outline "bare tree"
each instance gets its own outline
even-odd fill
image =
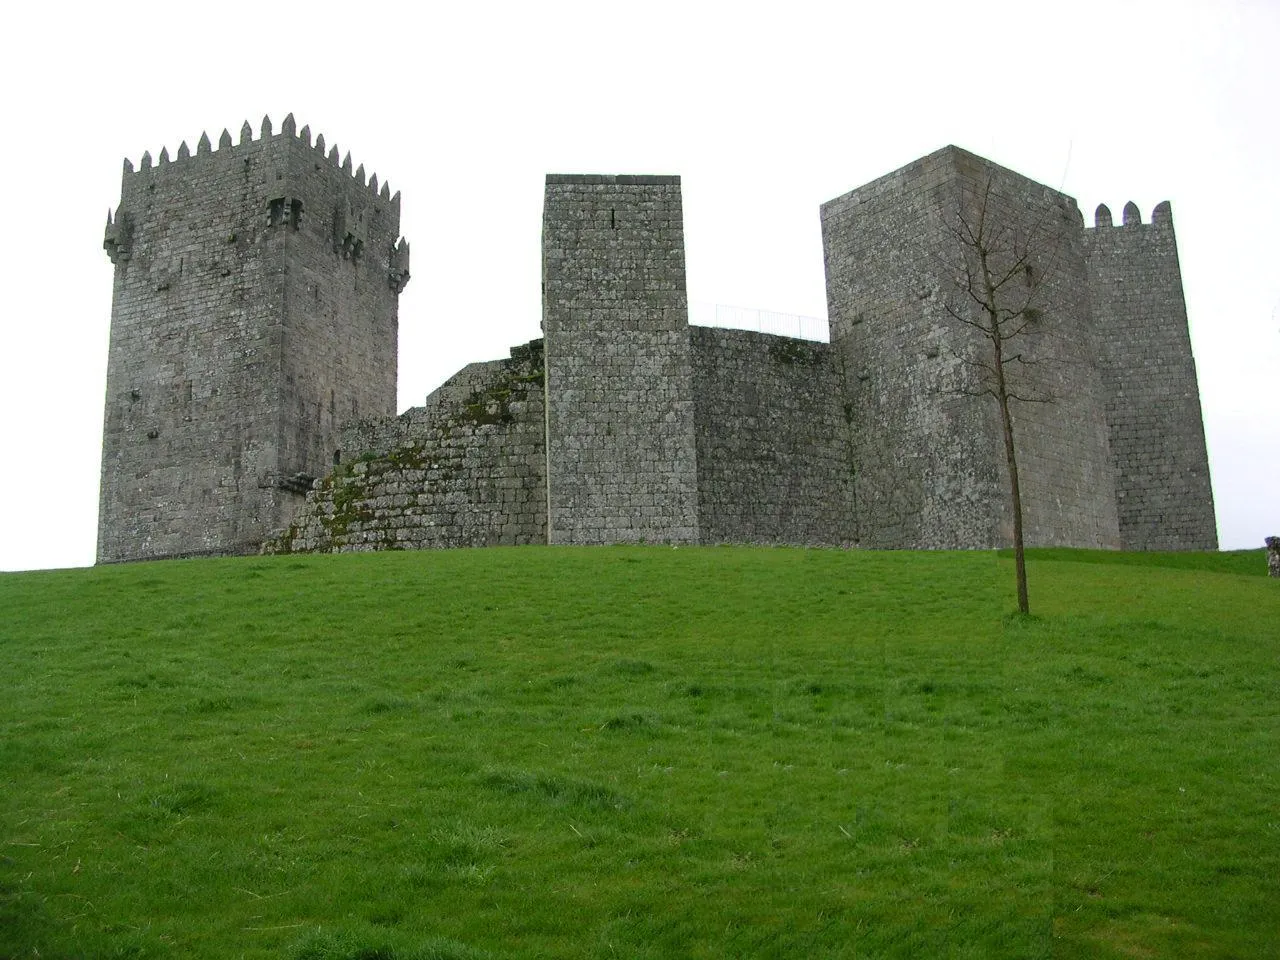
[[[1003,218],[993,210],[992,180],[988,176],[981,191],[960,203],[950,227],[958,244],[958,261],[952,265],[957,294],[944,305],[951,318],[979,334],[977,352],[955,352],[955,356],[977,373],[973,383],[961,389],[962,394],[992,396],[999,411],[1009,481],[1019,612],[1029,614],[1025,557],[1023,511],[1014,425],[1011,402],[1052,402],[1053,397],[1032,387],[1024,369],[1041,361],[1027,353],[1025,339],[1042,319],[1044,289],[1058,246],[1044,231],[1044,215],[1029,223],[1020,218]]]

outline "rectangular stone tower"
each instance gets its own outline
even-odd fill
[[[1099,346],[1099,362],[1107,393],[1106,409],[1112,453],[1116,462],[1119,529],[1123,548],[1139,550],[1217,550],[1216,522],[1195,363],[1192,351],[1170,204],[1162,202],[1154,209],[1150,224],[1143,224],[1138,208],[1130,202],[1124,209],[1123,225],[1114,226],[1109,208],[1098,207],[1095,227],[1084,231],[1093,315]]]
[[[1040,316],[1012,346],[1025,362],[1008,369],[1018,378],[1016,393],[1041,402],[1016,403],[1013,410],[1028,544],[1116,547],[1118,532],[1102,385],[1095,363],[1079,213],[1073,199],[958,148],[949,146],[821,207],[832,343],[843,355],[853,435],[859,541],[863,546],[901,548],[970,548],[1008,545],[1013,532],[999,410],[984,388],[982,363],[990,361],[991,345],[947,310],[968,308],[959,279],[971,250],[960,240],[960,228],[985,216],[988,235],[1009,265],[1029,250],[1010,289],[1035,295]]]
[[[699,537],[695,431],[680,184],[678,176],[547,175],[543,231],[543,324],[546,352],[548,539],[550,543],[697,542]]]
[[[98,545],[98,562],[255,551],[271,530],[287,525],[312,478],[326,473],[340,454],[336,447],[339,424],[355,416],[395,414],[398,293],[408,277],[408,246],[398,239],[400,199],[345,161],[289,117],[275,136],[266,118],[258,140],[246,123],[236,146],[225,130],[215,151],[203,135],[193,156],[184,143],[173,161],[163,150],[156,165],[146,153],[137,171],[126,161],[119,209],[109,218],[104,245],[115,267],[104,433]]]

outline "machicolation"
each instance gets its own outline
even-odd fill
[[[987,548],[1008,543],[1010,524],[1000,436],[991,402],[971,389],[978,344],[947,312],[957,253],[953,214],[979,191],[999,230],[1038,241],[1025,273],[1044,293],[1024,344],[1029,390],[1054,400],[1015,408],[1028,537],[1031,544],[1178,550],[1217,548],[1214,509],[1171,210],[1162,202],[1146,224],[1132,203],[1117,227],[1104,205],[1087,228],[1073,199],[958,148],[949,146],[821,206],[831,342],[688,324],[681,185],[675,176],[547,175],[544,201],[542,336],[501,359],[467,365],[414,408],[395,416],[398,297],[409,277],[409,245],[399,234],[400,197],[289,116],[277,134],[265,117],[257,139],[246,124],[235,144],[229,134],[125,167],[120,205],[108,217],[104,246],[115,266],[98,541],[98,562],[209,554],[400,549],[542,543],[749,543],[911,548]]]

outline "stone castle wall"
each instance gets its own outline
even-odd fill
[[[339,433],[340,459],[358,458],[366,454],[390,451],[416,442],[437,423],[473,402],[473,398],[489,389],[493,383],[503,377],[509,363],[508,359],[470,363],[429,394],[422,406],[410,408],[396,417],[368,417],[346,422]],[[541,341],[534,341],[537,346],[529,345],[512,349],[512,360],[531,350],[541,351]]]
[[[1114,225],[1106,205],[1098,207],[1095,227],[1084,231],[1093,312],[1099,347],[1099,368],[1106,386],[1110,449],[1116,464],[1120,539],[1124,549],[1217,549],[1216,523],[1195,363],[1191,346],[1170,204],[1159,204],[1146,224],[1132,202],[1124,210],[1123,225]]]
[[[1011,405],[1021,485],[1026,543],[1039,546],[1086,546],[1114,548],[1119,545],[1114,473],[1105,418],[1105,390],[1097,368],[1095,339],[1084,260],[1080,212],[1073,198],[963,151],[954,151],[970,222],[975,222],[984,200],[988,219],[994,216],[998,225],[994,235],[997,264],[1011,255],[1026,256],[1023,273],[1002,303],[1014,309],[1029,301],[1042,315],[1006,344],[1006,352],[1023,359],[1004,368],[1016,401]],[[1006,463],[1001,442],[997,460],[1000,470],[998,546],[1012,544],[1012,521]],[[966,386],[980,389],[990,381],[984,370],[970,366]],[[991,344],[978,336],[967,347],[977,359],[989,359]],[[969,397],[970,402],[996,405],[991,395]]]
[[[335,552],[546,543],[542,340],[512,350],[511,359],[471,364],[433,393],[424,404],[394,418],[372,418],[349,424],[343,433],[343,445],[353,458],[316,483],[290,528],[267,543],[266,552]],[[700,542],[851,546],[856,542],[847,418],[838,398],[838,358],[829,345],[745,331],[691,327],[690,331],[695,384]]]
[[[354,458],[336,468],[308,494],[292,525],[264,546],[265,553],[334,552],[516,545],[546,542],[545,462],[542,342],[536,341],[513,351],[510,359],[469,367],[468,392],[449,390],[428,408],[415,408],[394,421],[403,432],[353,429],[347,433],[348,443],[386,443],[363,448],[350,446]]]
[[[972,307],[959,283],[975,248],[960,235],[985,223],[993,264],[1005,271],[1020,265],[1006,306],[1017,307],[1031,297],[1043,317],[1006,345],[1024,361],[1005,367],[1018,402],[1013,408],[1027,543],[1040,545],[1117,546],[1113,475],[1104,416],[1104,393],[1095,362],[1078,213],[1071,198],[950,146],[822,207],[833,345],[843,354],[853,424],[859,528],[863,545],[890,547],[1006,546],[1013,537],[1006,465],[997,404],[989,394],[992,344],[960,319]]]
[[[943,150],[823,205],[821,212],[832,345],[843,358],[846,402],[850,404],[856,480],[857,523],[863,547],[953,548],[997,543],[997,520],[990,507],[1001,499],[999,465],[993,442],[1000,434],[993,407],[959,394],[963,363],[951,353],[956,334],[944,311],[940,268],[954,254],[942,230],[941,210],[954,209],[959,199],[953,157]]]
[[[108,222],[105,246],[115,265],[104,431],[98,561],[255,551],[268,533],[287,522],[302,496],[296,491],[331,466],[339,424],[356,412],[387,415],[395,411],[397,286],[407,277],[407,249],[395,250],[400,202],[339,161],[288,119],[278,135],[266,120],[257,141],[246,124],[236,145],[225,131],[216,149],[202,136],[193,155],[184,145],[172,161],[164,151],[154,165],[146,154],[138,171],[126,163],[119,209]]]
[[[1073,199],[955,147],[947,147],[821,207],[832,343],[688,325],[680,180],[676,177],[548,175],[543,226],[543,339],[514,349],[508,359],[468,365],[413,409],[394,417],[397,297],[408,276],[408,246],[397,238],[400,199],[288,119],[279,135],[228,137],[125,172],[120,209],[108,221],[105,246],[116,267],[105,425],[99,559],[103,561],[208,553],[334,551],[541,543],[779,543],[879,547],[968,548],[1007,545],[1012,533],[999,410],[989,394],[990,344],[967,323],[960,279],[975,263],[960,228],[988,223],[984,248],[1014,297],[1035,298],[1031,321],[1007,347],[1020,361],[1009,368],[1028,543],[1180,549],[1215,546],[1212,496],[1171,220],[1164,204],[1148,226],[1127,208],[1125,226],[1085,229]]]
[[[546,183],[543,232],[543,322],[546,344],[549,541],[553,543],[698,542],[699,534],[692,372],[688,329],[681,191],[678,177],[548,175]]]
[[[828,344],[739,330],[691,327],[700,533],[703,543],[853,545],[857,540],[853,495],[853,475],[848,420],[842,399],[842,374],[837,353]]]

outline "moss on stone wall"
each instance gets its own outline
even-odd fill
[[[422,423],[411,440],[388,450],[365,450],[356,459],[339,465],[312,490],[296,524],[263,546],[264,553],[325,552],[536,542],[545,538],[545,499],[541,470],[544,463],[542,342],[536,341],[511,350],[511,358],[496,365],[488,382]]]
[[[771,358],[780,363],[791,365],[818,366],[824,362],[828,352],[825,344],[818,346],[810,342],[789,338],[778,337],[770,339],[768,348]]]

